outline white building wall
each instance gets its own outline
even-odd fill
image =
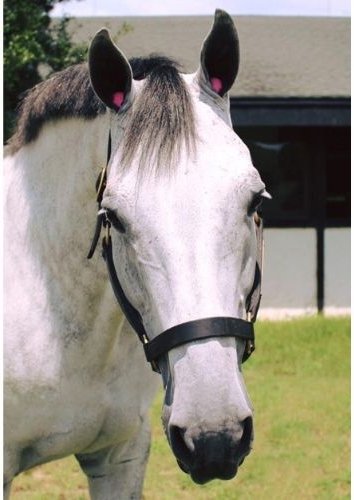
[[[351,271],[351,255],[350,228],[329,228],[325,230],[325,267],[324,284],[325,290],[324,295],[325,313],[349,313],[351,297],[351,288],[350,283]]]
[[[265,247],[264,269],[262,291],[262,299],[259,317],[264,319],[290,316],[313,313],[317,312],[317,288],[316,265],[316,230],[311,228],[269,229],[264,230]]]

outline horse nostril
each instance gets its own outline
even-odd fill
[[[185,470],[184,466],[186,465],[189,466],[192,461],[192,452],[188,447],[185,440],[185,429],[180,428],[176,426],[171,425],[169,432],[171,446],[175,454],[178,459],[178,463],[183,470]]]
[[[240,442],[239,447],[239,451],[238,455],[240,456],[239,465],[242,463],[246,455],[248,455],[250,451],[250,446],[253,439],[253,426],[252,417],[247,417],[243,422],[243,433]]]

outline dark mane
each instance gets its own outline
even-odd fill
[[[178,161],[182,142],[186,147],[188,153],[194,151],[196,138],[194,112],[190,97],[183,79],[178,71],[179,64],[165,57],[159,56],[153,56],[146,59],[134,59],[130,61],[133,69],[133,73],[136,80],[145,79],[144,86],[136,99],[128,116],[122,146],[122,167],[128,167],[137,154],[140,168],[146,171],[150,166],[155,165],[156,169],[167,168]]]
[[[179,64],[165,57],[153,55],[147,58],[134,58],[130,60],[135,80],[145,80],[144,87],[127,116],[127,125],[122,147],[124,162],[127,166],[137,151],[141,153],[141,162],[149,163],[156,152],[157,165],[170,162],[177,153],[179,144],[183,139],[188,149],[194,145],[195,135],[194,115],[190,98],[183,80],[178,71]],[[75,65],[55,74],[47,80],[40,83],[25,93],[18,109],[17,129],[9,142],[11,152],[16,152],[23,146],[35,140],[45,123],[65,118],[75,117],[90,120],[106,112],[106,108],[96,95],[91,86],[87,63]]]
[[[106,108],[97,97],[92,88],[90,82],[87,64],[77,64],[55,74],[47,80],[38,84],[23,95],[22,100],[18,108],[17,127],[15,133],[9,141],[10,148],[14,152],[18,150],[23,146],[35,140],[38,136],[41,129],[45,123],[63,118],[78,117],[86,119],[92,119],[105,112]]]

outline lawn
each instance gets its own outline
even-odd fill
[[[178,467],[165,439],[160,423],[160,411],[163,394],[159,394],[152,409],[153,441],[144,490],[144,500],[170,500],[177,498],[183,500],[279,500],[308,499],[333,500],[350,498],[350,319],[316,317],[283,322],[258,322],[256,328],[257,350],[244,367],[246,383],[255,408],[255,441],[253,451],[240,469],[236,478],[230,481],[215,481],[203,486],[196,486]],[[88,500],[86,481],[72,457],[36,468],[22,475],[14,481],[12,498],[19,500]]]

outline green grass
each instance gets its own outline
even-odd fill
[[[261,322],[256,326],[257,350],[244,367],[246,383],[255,408],[255,438],[254,449],[241,468],[236,478],[230,481],[215,481],[203,486],[194,485],[189,477],[180,471],[169,448],[160,424],[160,411],[163,394],[159,394],[152,410],[153,434],[152,449],[145,482],[144,500],[192,499],[197,500],[278,500],[309,499],[332,500],[350,498],[350,465],[349,461],[350,435],[350,319],[316,317],[283,322]],[[70,458],[37,468],[24,474],[14,482],[13,498],[17,500],[88,499],[85,480],[74,460]]]

